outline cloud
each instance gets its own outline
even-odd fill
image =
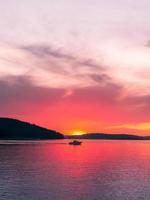
[[[53,45],[39,44],[34,44],[30,45],[22,45],[17,47],[17,48],[26,52],[38,59],[44,60],[48,60],[49,61],[52,59],[56,59],[61,61],[62,62],[69,62],[70,66],[72,65],[76,67],[85,67],[85,66],[90,68],[95,69],[97,68],[102,70],[103,69],[104,71],[105,67],[104,66],[98,63],[92,59],[90,58],[85,58],[81,56],[73,55],[73,53],[70,53],[66,52],[66,50],[62,48],[58,48],[51,46]]]
[[[37,44],[35,45],[24,45],[19,48],[23,50],[24,50],[39,58],[45,58],[50,57],[50,56],[55,58],[60,59],[75,60],[75,57],[73,55],[64,53],[59,49],[54,49],[51,45],[47,45]]]
[[[88,99],[98,99],[96,100],[102,99],[102,98],[106,100],[106,99],[111,100],[116,98],[120,93],[122,89],[122,87],[113,83],[109,82],[106,82],[104,77],[104,80],[99,74],[98,79],[99,83],[101,81],[106,84],[102,84],[98,86],[78,87],[70,89],[68,88],[56,88],[41,86],[34,82],[30,76],[29,76],[23,75],[25,76],[10,76],[2,77],[0,80],[0,103],[6,103],[16,101],[20,101],[27,102],[29,101],[34,103],[37,102],[42,102],[49,101],[50,103],[59,101],[61,99],[65,96],[70,96],[74,99],[75,98],[80,100],[80,98],[85,100]],[[68,90],[69,92],[70,95],[68,95]],[[96,75],[92,75],[92,77],[94,76]]]
[[[110,105],[115,103],[116,102],[117,104],[117,99],[120,95],[123,89],[120,85],[117,85],[113,83],[105,83],[107,84],[103,84],[95,86],[79,88],[75,88],[73,93],[71,97],[73,101],[86,102],[90,102],[92,105],[93,101],[99,104],[100,105],[104,103],[105,104],[110,104]]]
[[[133,95],[135,94],[128,96],[123,99],[122,98],[122,102],[125,106],[125,104],[129,106],[134,108],[134,106],[137,110],[137,107],[141,108],[141,109],[150,107],[150,94],[144,95],[140,94],[142,95],[138,94],[140,95]]]
[[[74,104],[79,108],[81,104],[85,104],[86,107],[94,107],[101,108],[104,104],[111,107],[111,104],[116,104],[116,100],[122,89],[121,86],[116,85],[112,83],[107,83],[97,86],[82,87],[70,88],[56,88],[48,87],[37,85],[37,83],[33,81],[31,77],[27,76],[8,76],[0,79],[0,103],[1,113],[7,114],[14,113],[22,113],[27,112],[32,114],[33,110],[37,109],[38,113],[43,111],[41,109],[47,109],[51,108],[55,109],[60,104],[65,105],[66,108],[70,110],[68,103]],[[92,104],[96,104],[96,106]]]
[[[70,125],[74,126],[77,124],[85,124],[81,122],[89,121],[89,127],[92,126],[94,130],[103,124],[107,123],[109,131],[111,129],[108,124],[112,124],[112,127],[113,130],[129,129],[144,130],[148,129],[148,124],[145,124],[144,121],[148,121],[150,116],[149,111],[149,96],[144,97],[142,96],[127,96],[124,98],[119,98],[124,92],[124,88],[119,84],[114,83],[109,80],[108,81],[102,79],[102,83],[101,83],[101,78],[98,78],[99,82],[99,85],[83,87],[69,88],[56,88],[41,86],[34,82],[32,78],[28,76],[10,76],[0,79],[0,115],[3,116],[15,117],[35,122],[48,127],[57,129],[58,126],[61,130],[65,125],[67,129]],[[142,104],[145,106],[138,106]],[[107,125],[105,128],[107,132]],[[142,120],[143,124],[140,124]],[[118,125],[113,125],[117,123]]]
[[[88,57],[89,56],[78,55],[75,53],[66,52],[66,50],[62,48],[58,48],[53,46],[54,45],[48,44],[37,43],[35,44],[29,44],[23,45],[25,44],[18,45],[16,44],[8,45],[4,48],[7,53],[7,58],[5,53],[4,55],[0,55],[1,60],[3,61],[3,65],[6,65],[5,70],[1,69],[2,73],[6,76],[6,74],[10,75],[13,74],[20,75],[24,76],[24,72],[35,80],[39,83],[43,84],[48,87],[52,85],[55,87],[73,87],[79,86],[83,87],[88,86],[93,86],[98,84],[102,84],[111,79],[111,74],[106,70],[108,69],[104,64],[93,59]]]
[[[66,90],[65,89],[55,88],[48,88],[36,85],[34,83],[29,77],[21,76],[11,76],[3,78],[0,81],[0,105],[1,111],[5,112],[5,111],[9,113],[18,112],[21,110],[25,110],[25,109],[29,108],[28,111],[32,113],[32,108],[33,108],[39,105],[39,106],[44,107],[48,105],[51,106],[57,102],[61,101],[61,100],[65,94]]]
[[[107,74],[103,73],[99,74],[93,74],[95,73],[87,75],[95,82],[98,83],[105,83],[111,81],[111,79]]]
[[[126,128],[124,129],[129,129],[133,130],[131,129],[135,130],[146,131],[150,131],[150,122],[146,122],[146,123],[130,124],[124,124],[113,126],[112,126],[109,128],[117,129]]]
[[[22,75],[12,76],[2,76],[0,79],[0,114],[4,116],[10,115],[22,116],[26,116],[34,121],[34,117],[38,121],[39,117],[41,121],[47,119],[46,127],[50,125],[48,123],[57,125],[55,129],[61,124],[75,123],[75,121],[81,124],[84,121],[88,121],[98,127],[98,122],[105,124],[128,124],[138,123],[148,121],[150,116],[149,112],[150,104],[150,94],[144,95],[141,93],[129,93],[123,84],[112,78],[111,74],[107,66],[102,63],[92,59],[74,55],[71,53],[66,53],[65,49],[55,48],[51,45],[36,44],[32,45],[25,45],[17,46],[18,57],[12,57],[14,60],[13,64],[17,64],[17,60],[20,58],[18,67],[22,68],[21,61],[25,69],[25,63],[31,64],[28,73],[22,73]],[[8,56],[9,61],[11,64],[11,57]],[[125,129],[127,127],[121,127]]]
[[[11,60],[14,65],[17,66],[19,71],[22,67],[24,70],[24,72],[28,73],[36,80],[48,86],[51,84],[57,87],[72,87],[74,84],[75,88],[77,85],[82,87],[87,86],[99,84],[106,81],[111,78],[109,73],[108,73],[105,65],[87,56],[77,55],[74,53],[66,52],[66,50],[62,48],[58,48],[53,46],[54,45],[49,44],[35,43],[37,44],[15,45],[15,44],[10,47],[16,49],[17,55],[20,55],[20,57],[8,56],[7,60],[5,59],[6,62],[9,57],[9,65],[11,64]],[[16,62],[18,59],[18,63]]]
[[[95,62],[91,59],[80,59],[82,60],[78,59],[76,63],[77,64],[82,66],[86,66],[92,69],[97,69],[97,68],[102,70],[106,70],[106,66],[103,65],[99,63]]]

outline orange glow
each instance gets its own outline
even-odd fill
[[[85,134],[85,132],[81,130],[75,130],[71,131],[71,134],[74,135],[81,135]]]

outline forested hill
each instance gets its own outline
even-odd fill
[[[62,139],[64,138],[63,134],[60,133],[53,130],[51,130],[32,124],[18,120],[9,118],[0,118],[0,139],[20,139]]]

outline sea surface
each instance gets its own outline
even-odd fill
[[[150,141],[119,141],[91,140],[83,140],[83,144],[80,146],[74,146],[68,145],[69,140],[56,140],[52,141],[1,141],[0,144],[0,200],[150,200]]]

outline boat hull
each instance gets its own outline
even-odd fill
[[[68,145],[81,145],[83,143],[79,141],[73,141],[68,143],[70,144]]]

